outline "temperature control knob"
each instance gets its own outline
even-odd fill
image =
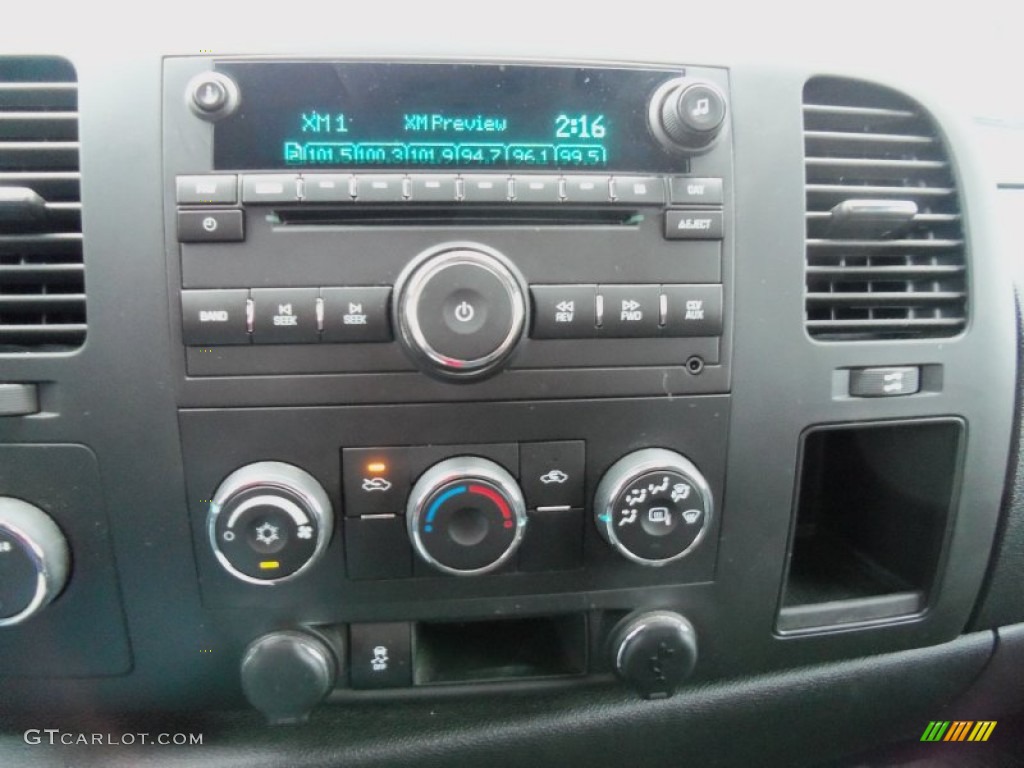
[[[492,461],[476,457],[457,457],[440,462],[423,474],[412,489],[407,506],[407,528],[415,551],[427,563],[443,572],[456,575],[479,575],[495,570],[511,557],[522,541],[527,521],[524,498],[516,481],[505,469]]]
[[[69,550],[65,537],[54,521],[42,510],[22,500],[9,497],[0,497],[0,627],[15,625],[25,621],[39,612],[61,592],[66,583],[69,567]]]
[[[426,372],[449,380],[467,380],[487,376],[499,370],[508,359],[523,336],[528,315],[527,295],[524,280],[511,262],[494,250],[478,244],[451,244],[430,250],[413,260],[400,276],[395,286],[394,324],[407,351]]]
[[[678,453],[663,449],[645,449],[627,455],[611,466],[598,485],[595,501],[596,524],[601,535],[612,547],[629,560],[647,566],[661,566],[687,555],[699,544],[708,529],[712,515],[712,495],[706,480],[694,464]]]
[[[717,87],[707,82],[685,78],[681,78],[667,83],[656,91],[650,103],[649,119],[652,130],[665,147],[672,151],[696,154],[707,150],[719,135],[725,123],[727,104],[725,97]]]
[[[220,564],[235,577],[253,584],[276,584],[295,577],[314,563],[322,554],[331,536],[333,523],[330,501],[322,486],[307,472],[292,465],[279,462],[258,462],[233,471],[219,486],[211,502],[207,519],[210,544]]]

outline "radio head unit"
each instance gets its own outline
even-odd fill
[[[189,377],[323,374],[335,377],[342,394],[367,402],[520,397],[711,393],[729,389],[732,164],[726,71],[718,69],[493,63],[237,60],[169,59],[166,74],[168,215],[172,286]],[[374,388],[358,385],[365,374],[374,374]]]

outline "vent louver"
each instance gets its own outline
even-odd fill
[[[858,81],[820,77],[807,81],[803,102],[806,175],[806,321],[809,334],[823,340],[847,340],[953,336],[965,326],[967,302],[965,249],[954,172],[934,122],[920,106],[893,90]]]
[[[76,73],[65,59],[45,57],[0,57],[0,352],[65,350],[83,344],[86,332],[83,253],[82,246]]]

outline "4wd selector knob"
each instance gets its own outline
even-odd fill
[[[495,570],[511,557],[522,541],[527,521],[524,498],[516,481],[505,469],[492,461],[476,457],[456,457],[441,462],[425,472],[411,490],[406,512],[408,532],[415,551],[425,562],[446,573],[457,575],[479,575]]]
[[[600,534],[612,547],[629,560],[645,566],[661,566],[685,556],[699,544],[708,529],[712,514],[712,495],[706,480],[694,464],[680,454],[664,449],[645,449],[627,455],[611,466],[598,485],[595,501],[596,522]]]
[[[210,504],[207,521],[210,544],[220,564],[236,578],[254,584],[275,584],[292,578],[304,571],[322,555],[331,536],[333,524],[331,504],[325,490],[314,477],[300,468],[281,462],[266,461],[246,465],[228,475],[217,489]]]
[[[482,377],[497,371],[507,360],[524,334],[528,307],[524,280],[512,264],[498,252],[479,244],[457,243],[431,249],[415,258],[398,278],[395,289],[394,324],[407,351],[426,372],[448,379],[463,380]]]
[[[668,150],[697,154],[709,148],[721,131],[724,124],[727,109],[726,98],[717,87],[707,82],[683,78],[667,82],[657,90],[651,100],[649,118],[651,129]]]

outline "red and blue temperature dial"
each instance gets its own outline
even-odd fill
[[[443,572],[459,575],[475,575],[493,571],[510,559],[522,540],[527,520],[522,493],[514,478],[497,463],[477,457],[456,457],[439,463],[424,473],[411,492],[407,512],[407,522],[410,538],[417,553],[424,561]]]

